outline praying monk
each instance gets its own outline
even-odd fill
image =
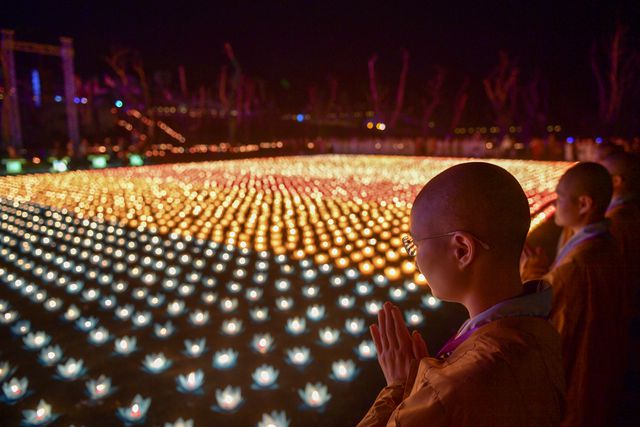
[[[427,280],[434,296],[464,305],[470,317],[437,354],[431,356],[424,341],[416,331],[410,334],[399,309],[388,302],[379,311],[377,324],[369,327],[387,385],[380,393],[358,426],[366,426],[463,426],[511,427],[516,426],[558,426],[561,420],[564,402],[564,383],[559,336],[547,319],[553,297],[550,287],[544,281],[520,282],[519,259],[530,224],[529,206],[525,194],[516,179],[502,168],[487,163],[475,162],[457,165],[442,172],[426,184],[415,199],[411,213],[410,235],[403,238],[408,253],[416,258],[417,266]]]
[[[567,383],[566,410],[563,426],[600,426],[611,425],[615,417],[615,407],[621,392],[628,333],[628,313],[625,277],[623,266],[616,244],[609,230],[609,221],[604,217],[612,195],[612,180],[606,169],[597,163],[585,162],[573,166],[561,178],[556,189],[557,194],[555,220],[557,225],[570,228],[574,235],[561,247],[551,267],[542,250],[534,251],[527,247],[523,253],[522,274],[523,279],[539,278],[544,274],[543,278],[551,283],[553,291],[553,305],[551,321],[561,335],[563,361]]]

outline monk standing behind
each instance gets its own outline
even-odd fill
[[[460,302],[468,310],[470,318],[435,357],[430,356],[425,343],[417,332],[409,333],[399,309],[387,302],[378,315],[378,324],[370,327],[378,354],[378,361],[388,383],[358,426],[401,426],[405,427],[470,426],[491,427],[558,426],[561,420],[564,402],[564,385],[559,336],[547,319],[551,307],[552,291],[544,281],[520,282],[519,259],[530,224],[529,208],[526,196],[516,179],[503,169],[490,164],[473,162],[452,167],[432,179],[418,195],[412,208],[410,235],[403,238],[408,253],[416,258],[417,266],[427,279],[433,295],[447,301]]]
[[[609,221],[604,218],[612,193],[611,177],[605,168],[595,163],[581,163],[568,170],[558,183],[555,219],[557,225],[571,228],[574,234],[560,249],[549,271],[548,262],[541,251],[533,251],[527,248],[523,256],[522,279],[538,278],[546,271],[545,279],[551,282],[554,296],[551,320],[561,335],[564,366],[567,380],[567,406],[563,426],[610,426],[615,418],[615,407],[620,396],[627,343],[628,329],[626,278],[617,246],[609,231]]]
[[[628,413],[635,413],[634,421],[630,420],[628,414],[621,415],[629,425],[638,425],[638,417],[637,404],[640,393],[640,360],[638,356],[640,352],[640,159],[635,155],[623,152],[618,152],[610,155],[600,162],[611,174],[613,182],[613,196],[606,215],[611,221],[611,230],[619,246],[624,262],[625,269],[630,279],[628,293],[631,297],[631,317],[629,363],[626,379],[626,404]]]

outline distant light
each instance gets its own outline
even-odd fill
[[[304,120],[304,115],[302,114],[297,114],[296,119],[299,122],[303,122]]]
[[[378,123],[376,126],[377,129],[381,131],[384,131],[386,129],[386,125],[383,123]]]
[[[98,169],[104,168],[107,166],[107,162],[109,157],[108,155],[93,155],[88,157],[91,162],[93,168]]]
[[[572,137],[567,137],[566,142],[569,144],[573,144],[574,142],[574,138]]]
[[[603,141],[604,140],[600,137],[597,137],[595,140],[595,141],[597,144],[601,144]]]
[[[21,173],[23,170],[23,165],[24,159],[4,159],[1,161],[5,164],[6,170],[6,172],[10,174],[14,174]]]
[[[63,159],[53,159],[52,162],[52,166],[51,171],[54,172],[66,172],[68,169],[67,161]]]
[[[369,129],[373,129],[374,125],[373,122],[367,122],[366,128],[367,127]]]
[[[41,85],[40,76],[38,70],[33,69],[35,70],[32,70],[32,81],[33,99],[34,103],[37,107],[41,106]]]
[[[74,103],[79,104],[80,102],[80,98],[78,97],[74,97]]]
[[[144,163],[143,157],[141,155],[137,154],[131,154],[129,157],[129,162],[130,166],[142,166]]]
[[[60,103],[62,100],[62,96],[58,95],[55,95],[54,97],[54,101],[58,103]]]
[[[80,100],[82,104],[87,104],[88,100],[86,97],[82,97]]]
[[[114,104],[116,108],[122,108],[124,104],[123,101],[122,101],[118,99],[119,100],[116,100]]]

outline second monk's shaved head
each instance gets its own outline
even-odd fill
[[[470,232],[490,245],[493,256],[507,257],[509,263],[519,259],[530,225],[530,212],[526,195],[517,180],[503,168],[485,162],[472,162],[454,166],[437,175],[425,185],[416,198],[412,211],[412,226],[415,237],[419,239],[426,233],[444,233],[457,230]]]

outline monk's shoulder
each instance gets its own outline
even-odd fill
[[[588,240],[580,244],[565,257],[563,264],[568,264],[572,263],[581,269],[613,263],[615,265],[620,256],[618,247],[614,238],[610,235],[600,237]]]
[[[470,380],[481,383],[486,379],[490,378],[490,383],[508,382],[512,379],[516,371],[525,371],[531,368],[530,364],[548,357],[553,358],[560,354],[560,340],[559,336],[553,327],[546,319],[522,316],[502,319],[494,321],[484,326],[477,331],[442,364],[440,371],[449,378],[453,377],[464,383]]]

